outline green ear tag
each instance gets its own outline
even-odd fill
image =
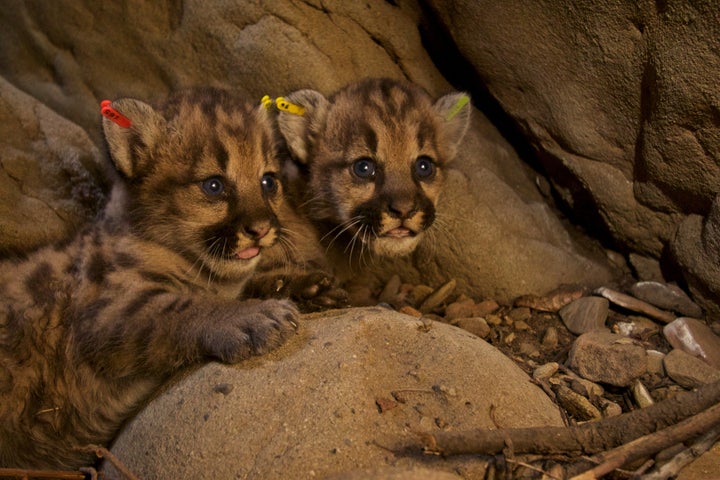
[[[446,120],[449,121],[457,115],[460,111],[469,101],[469,97],[466,95],[462,95],[453,106],[449,111],[446,116]]]

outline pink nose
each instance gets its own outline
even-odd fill
[[[259,240],[266,236],[269,232],[270,228],[266,225],[252,225],[254,226],[245,227],[244,230],[247,235],[255,240]]]

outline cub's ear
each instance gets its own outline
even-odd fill
[[[441,145],[445,146],[447,154],[449,158],[446,160],[452,160],[456,155],[459,145],[465,134],[469,126],[472,107],[471,108],[470,97],[467,93],[455,92],[444,96],[438,99],[433,107],[437,114],[441,117],[439,122],[440,126],[440,132]]]
[[[112,101],[111,106],[131,121],[130,127],[126,128],[103,116],[103,129],[115,167],[125,178],[132,178],[141,174],[148,159],[147,151],[153,148],[165,130],[166,120],[149,105],[138,100],[127,98]]]
[[[280,110],[278,117],[278,123],[279,129],[295,159],[302,163],[307,163],[309,153],[324,122],[329,102],[322,94],[314,90],[306,89],[293,92],[284,98],[288,101],[304,109],[304,113],[300,115],[286,111]]]

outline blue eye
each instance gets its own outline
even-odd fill
[[[209,196],[214,197],[218,196],[222,194],[224,190],[224,185],[221,179],[217,177],[212,177],[207,179],[202,182],[201,187],[204,193]]]
[[[262,176],[261,181],[261,186],[264,193],[269,194],[273,194],[277,192],[279,187],[278,181],[273,174],[267,173]]]
[[[419,156],[415,163],[414,170],[414,174],[416,178],[423,179],[428,179],[434,176],[436,169],[435,164],[431,158],[427,156]]]
[[[355,176],[359,178],[365,179],[374,178],[376,171],[376,166],[374,161],[369,158],[364,157],[357,160],[353,163],[352,168],[352,172]]]

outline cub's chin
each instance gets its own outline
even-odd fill
[[[422,237],[422,232],[409,236],[401,236],[403,237],[385,235],[375,238],[370,242],[369,247],[373,254],[378,256],[393,257],[399,257],[408,255],[417,247]]]

